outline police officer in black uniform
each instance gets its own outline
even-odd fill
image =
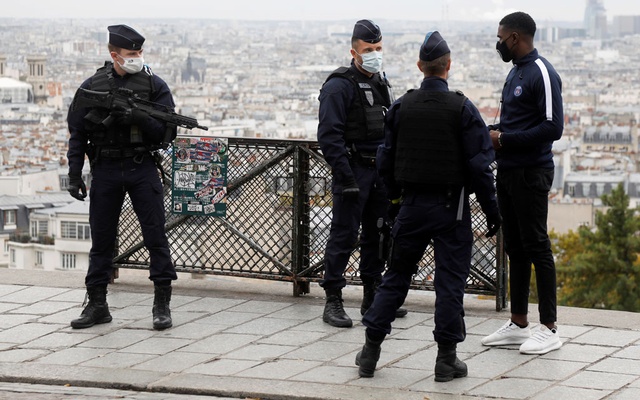
[[[333,181],[333,216],[324,261],[325,266],[324,277],[320,284],[326,292],[326,303],[322,319],[334,327],[352,327],[352,321],[343,309],[342,288],[346,286],[344,275],[350,256],[358,240],[358,231],[362,224],[359,273],[365,288],[361,308],[362,315],[370,307],[384,268],[384,261],[378,258],[378,231],[376,225],[378,218],[386,215],[387,203],[384,186],[375,169],[376,150],[383,140],[383,125],[384,113],[391,103],[390,85],[382,73],[382,36],[379,26],[369,20],[358,20],[354,27],[351,43],[351,67],[339,67],[328,77],[321,90],[319,112],[318,141],[325,159],[332,169]],[[406,310],[400,309],[399,314],[406,314]]]
[[[475,106],[460,92],[449,91],[447,80],[451,63],[449,47],[440,34],[436,31],[427,34],[419,52],[418,67],[425,77],[419,89],[410,91],[393,104],[385,118],[385,141],[378,151],[378,170],[387,186],[389,198],[400,206],[392,231],[393,244],[388,268],[372,305],[364,316],[363,323],[366,327],[365,345],[356,358],[360,377],[372,377],[380,354],[380,346],[385,336],[390,333],[395,309],[404,302],[413,276],[428,244],[433,240],[436,267],[434,281],[436,294],[434,338],[438,345],[435,373],[435,381],[447,381],[467,375],[467,366],[456,356],[456,344],[465,340],[463,299],[465,286],[470,270],[473,237],[468,196],[474,191],[486,217],[488,228],[487,237],[493,236],[499,228],[501,221],[495,194],[494,179],[490,166],[495,156],[488,130]]]
[[[70,136],[67,156],[69,161],[69,192],[75,199],[82,200],[87,196],[87,189],[81,175],[86,153],[89,158],[92,176],[90,191],[90,222],[92,245],[89,256],[89,266],[85,281],[89,301],[79,317],[71,322],[72,328],[83,328],[112,321],[106,300],[107,286],[112,276],[114,251],[119,218],[125,195],[128,193],[141,226],[145,245],[150,255],[150,280],[154,281],[155,295],[152,311],[154,329],[162,330],[172,326],[169,304],[171,296],[171,282],[177,278],[164,228],[165,221],[163,187],[151,151],[168,138],[175,139],[177,128],[151,117],[139,110],[123,107],[117,110],[71,106],[68,116]],[[145,38],[128,25],[108,26],[109,40],[108,47],[112,61],[106,62],[94,75],[83,82],[81,88],[99,91],[112,91],[122,87],[130,89],[139,97],[173,109],[175,105],[168,85],[144,64],[142,47]],[[102,123],[109,115],[114,122],[106,126]]]

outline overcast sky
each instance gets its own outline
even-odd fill
[[[523,11],[529,13],[537,22],[552,21],[579,21],[583,19],[587,0],[385,0],[356,1],[352,0],[130,0],[105,2],[98,0],[3,0],[0,9],[0,18],[189,18],[257,20],[355,20],[363,18],[405,20],[443,20],[447,15],[449,20],[481,20],[494,21],[513,11]],[[613,15],[640,15],[640,0],[602,0],[610,20]]]

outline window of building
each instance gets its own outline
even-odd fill
[[[4,225],[5,227],[9,225],[16,225],[16,210],[5,210],[3,211],[4,219]]]
[[[10,249],[10,262],[13,264],[15,264],[16,260],[16,254],[15,249]]]
[[[48,234],[48,221],[46,221],[32,220],[30,224],[31,226],[31,236],[34,237],[47,236]]]
[[[91,237],[89,224],[80,222],[70,221],[61,221],[61,237],[67,239],[90,240]]]
[[[90,240],[91,236],[90,227],[88,223],[78,223],[77,226],[78,235],[78,239],[83,240]]]
[[[43,265],[43,252],[41,251],[36,251],[35,256],[36,260],[35,264],[39,266]]]
[[[68,189],[69,181],[68,176],[66,175],[61,175],[60,178],[60,184],[61,190],[66,190]]]
[[[62,256],[62,268],[65,269],[75,269],[76,267],[76,254],[68,253],[62,253],[61,258]]]

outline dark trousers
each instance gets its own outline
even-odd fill
[[[362,166],[355,164],[352,168],[360,191],[358,197],[353,199],[345,199],[342,194],[342,187],[334,183],[333,196],[332,221],[324,258],[324,277],[320,284],[325,290],[340,289],[346,286],[345,271],[352,253],[358,240],[358,233],[361,225],[360,245],[360,261],[359,270],[362,281],[367,282],[380,278],[385,264],[378,256],[379,231],[376,224],[379,217],[383,217],[386,213],[388,203],[383,183],[374,168]]]
[[[101,159],[95,165],[92,171],[93,176],[90,191],[90,222],[92,245],[89,256],[89,266],[85,281],[86,286],[107,285],[111,278],[115,244],[121,210],[126,193],[128,193],[141,227],[144,243],[150,255],[150,279],[155,282],[165,282],[178,279],[171,259],[168,242],[164,229],[165,217],[162,185],[154,162],[150,156],[145,156],[141,163],[134,162],[133,158],[111,159]]]
[[[391,324],[395,318],[395,311],[403,304],[408,292],[412,277],[417,271],[419,263],[428,245],[432,239],[435,262],[434,286],[436,291],[434,340],[441,343],[456,343],[464,341],[466,334],[463,303],[466,281],[470,271],[472,244],[471,219],[468,198],[465,196],[461,221],[456,221],[458,198],[451,199],[439,194],[418,194],[406,195],[397,218],[392,229],[393,245],[388,268],[378,289],[373,304],[365,314],[362,321],[367,328],[376,332],[373,336],[379,337],[380,331],[388,335],[391,331]]]
[[[523,168],[503,171],[499,169],[497,175],[497,193],[500,210],[503,220],[502,226],[505,243],[505,249],[509,257],[511,312],[515,314],[527,314],[532,263],[535,268],[539,305],[540,323],[553,323],[557,320],[556,283],[556,271],[547,230],[548,204],[548,194],[553,180],[554,170],[545,168]]]

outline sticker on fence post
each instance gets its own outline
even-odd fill
[[[172,164],[172,213],[178,214],[212,216],[226,218],[228,142],[226,138],[205,137],[186,135],[180,135],[173,141]]]

